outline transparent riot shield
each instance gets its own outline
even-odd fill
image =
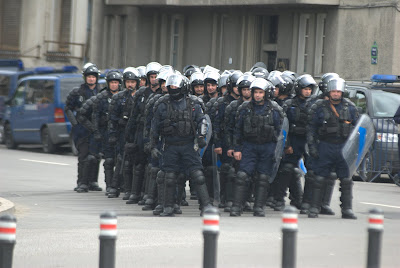
[[[282,158],[286,140],[287,140],[287,137],[289,129],[289,122],[287,118],[285,117],[283,121],[281,131],[276,145],[275,152],[274,162],[272,170],[270,180],[271,184],[274,180],[278,171],[279,166]]]

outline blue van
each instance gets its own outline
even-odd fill
[[[71,125],[64,113],[64,107],[67,96],[72,89],[81,85],[83,81],[81,74],[73,74],[61,73],[58,74],[30,75],[20,80],[12,97],[6,103],[6,108],[4,116],[4,138],[7,148],[12,149],[16,148],[20,144],[43,144],[43,152],[52,153],[56,152],[58,147],[70,143],[70,135]]]

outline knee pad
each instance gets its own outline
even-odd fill
[[[258,181],[259,185],[263,187],[267,187],[268,189],[269,185],[269,178],[271,177],[266,174],[259,174],[258,177]]]
[[[325,181],[325,178],[321,176],[314,176],[313,185],[317,188],[322,188]]]
[[[246,185],[250,181],[249,177],[245,172],[241,171],[240,170],[237,174],[235,182],[236,184],[241,186]]]
[[[104,167],[104,169],[113,169],[114,165],[114,159],[112,158],[106,158],[103,165]]]
[[[288,173],[293,172],[293,171],[295,167],[295,165],[291,163],[283,163],[282,167],[281,171],[282,169],[282,172],[286,172]]]
[[[183,173],[181,172],[177,174],[177,179],[178,183],[181,183],[186,182],[186,175]]]
[[[150,171],[151,177],[152,178],[156,178],[158,173],[160,170],[158,167],[152,167]]]
[[[330,179],[332,180],[336,180],[337,178],[337,174],[335,172],[331,172],[330,175]]]
[[[89,154],[86,159],[86,161],[87,161],[94,164],[95,163],[97,162],[97,158],[93,155]]]
[[[166,172],[165,175],[165,185],[168,187],[174,187],[176,185],[176,181],[177,175],[175,172]]]
[[[204,174],[202,170],[195,170],[191,172],[190,176],[195,184],[197,185],[201,185],[205,183],[205,178]]]
[[[220,172],[223,173],[228,173],[231,167],[231,165],[227,163],[222,163],[220,168]]]
[[[163,184],[164,182],[165,176],[165,172],[161,170],[157,173],[157,179],[156,177],[157,184]]]
[[[341,178],[340,180],[342,188],[343,187],[354,185],[353,184],[352,178]]]

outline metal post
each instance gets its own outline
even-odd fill
[[[106,212],[100,215],[100,233],[99,237],[100,241],[100,247],[99,268],[115,268],[115,261],[116,249],[115,247],[117,231],[117,218],[116,213],[112,212]]]
[[[204,245],[203,264],[203,268],[215,268],[217,261],[217,240],[219,233],[219,212],[217,208],[212,207],[205,210],[203,216],[203,229]]]
[[[12,266],[13,255],[13,251],[16,241],[16,218],[11,215],[2,215],[0,218],[0,268],[11,268]]]
[[[369,211],[368,239],[367,265],[367,268],[379,268],[380,266],[381,240],[382,240],[383,226],[384,215],[382,210],[375,208]]]
[[[296,268],[296,240],[298,228],[298,214],[296,209],[292,206],[286,206],[283,211],[282,218],[282,231],[283,235],[282,242],[282,268]]]

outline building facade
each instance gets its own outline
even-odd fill
[[[0,0],[2,10],[1,15],[0,58],[8,48],[5,37],[13,36],[13,47],[24,61],[35,65],[56,64],[66,61],[79,66],[88,61],[94,62],[101,68],[120,68],[143,65],[155,60],[163,64],[169,64],[180,70],[186,65],[191,64],[203,66],[208,64],[222,70],[231,69],[249,70],[255,62],[262,61],[267,65],[269,70],[277,69],[282,70],[289,69],[300,74],[307,73],[318,76],[326,72],[336,72],[346,79],[369,79],[373,73],[400,74],[400,0],[131,0]],[[10,2],[21,7],[19,34],[10,35],[4,28],[8,13],[3,7]],[[32,9],[38,10],[38,6],[42,7],[41,13],[30,14]],[[40,45],[39,53],[33,48]]]

